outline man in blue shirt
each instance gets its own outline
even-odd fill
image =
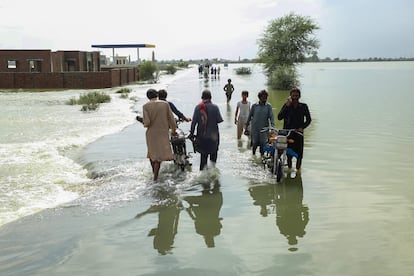
[[[209,156],[213,166],[214,166],[217,160],[217,154],[220,140],[219,135],[219,129],[218,124],[224,121],[223,120],[218,105],[212,103],[211,98],[212,98],[210,90],[207,89],[202,92],[201,102],[195,107],[192,120],[189,138],[194,140],[194,134],[197,130],[196,139],[198,142],[198,152],[201,154],[200,159],[200,171],[206,169]]]
[[[263,148],[265,146],[268,138],[267,136],[267,132],[260,131],[265,127],[274,126],[274,116],[271,104],[267,102],[268,96],[268,92],[265,90],[261,90],[258,94],[259,101],[253,104],[250,110],[246,125],[247,129],[251,121],[251,132],[250,130],[252,149],[252,154],[255,155],[258,147],[261,155],[265,154]]]
[[[167,96],[167,91],[163,89],[162,89],[158,91],[158,96],[159,100],[167,101],[170,106],[170,107],[172,111],[179,119],[184,121],[189,122],[191,121],[191,118],[189,118],[183,115],[183,113],[178,110],[175,105],[171,102],[166,100]]]

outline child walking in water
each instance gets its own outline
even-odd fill
[[[237,139],[240,139],[244,129],[244,133],[248,134],[248,130],[246,127],[246,125],[250,110],[250,102],[247,100],[248,96],[248,91],[245,90],[241,92],[242,100],[238,102],[237,101],[237,106],[236,108],[234,121],[237,126]]]
[[[223,89],[225,92],[225,94],[227,99],[227,103],[229,103],[231,99],[232,95],[232,94],[234,91],[234,87],[232,83],[231,82],[231,78],[230,80],[229,78],[227,83],[223,88]]]

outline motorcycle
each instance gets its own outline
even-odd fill
[[[181,128],[179,128],[179,124],[183,122],[182,120],[176,120],[177,127],[176,130],[177,135],[172,135],[170,138],[170,142],[173,150],[174,162],[177,166],[181,168],[183,172],[187,166],[191,166],[192,165],[189,161],[190,156],[187,151],[186,144],[186,139],[189,139]]]
[[[264,153],[262,156],[262,162],[265,168],[267,167],[276,177],[276,182],[280,182],[284,176],[284,172],[283,168],[287,166],[287,156],[289,155],[297,158],[299,156],[287,145],[295,142],[293,139],[289,138],[291,133],[294,132],[298,133],[299,135],[303,135],[303,134],[292,129],[288,130],[284,129],[276,129],[272,127],[266,127],[261,130],[261,132],[268,132],[268,140],[267,144],[263,147]]]

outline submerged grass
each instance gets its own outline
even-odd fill
[[[116,91],[117,94],[121,94],[120,97],[120,98],[127,99],[131,90],[130,88],[122,88]]]
[[[238,67],[240,68],[236,68],[235,71],[237,75],[248,75],[252,73],[251,70],[251,68],[249,67]]]
[[[81,96],[77,99],[78,98],[72,98],[67,101],[68,106],[69,105],[82,105],[81,111],[92,111],[97,109],[101,103],[111,102],[111,97],[108,95],[102,92],[88,92],[90,93],[79,95]]]

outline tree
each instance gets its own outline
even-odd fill
[[[283,89],[288,89],[291,87],[282,87],[277,83],[272,83],[272,76],[277,68],[281,66],[285,69],[281,70],[286,72],[286,68],[293,67],[287,70],[293,70],[295,73],[295,63],[303,63],[308,55],[315,55],[316,51],[319,47],[319,42],[314,35],[314,31],[320,29],[317,25],[311,18],[290,13],[289,15],[271,21],[263,33],[259,41],[259,61],[264,64],[264,67],[269,78],[269,82],[274,88]],[[298,82],[295,78],[291,80],[283,80],[283,83],[289,83],[289,81],[293,84]],[[286,74],[286,76],[295,76],[298,74]]]
[[[148,80],[152,80],[154,78],[153,74],[158,70],[157,66],[154,62],[150,61],[146,61],[138,65],[138,67],[139,79],[144,81]]]

